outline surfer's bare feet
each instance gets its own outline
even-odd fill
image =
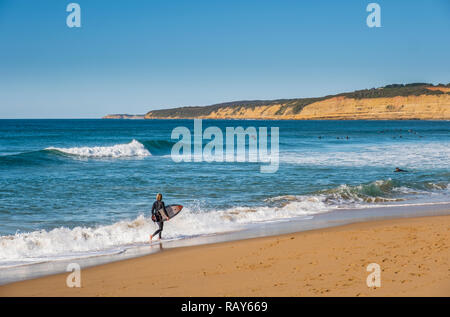
[[[152,242],[153,236],[154,235],[150,235],[150,242]]]

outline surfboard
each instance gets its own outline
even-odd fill
[[[167,205],[166,208],[167,215],[169,219],[169,220],[176,216],[182,209],[184,207],[181,205]],[[156,222],[156,218],[153,214],[152,216],[152,220],[155,222]],[[158,213],[163,210],[161,209],[157,211]],[[163,219],[162,219],[162,221],[167,221]]]

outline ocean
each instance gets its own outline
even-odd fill
[[[172,129],[181,126],[193,130],[193,120],[81,120],[0,120],[0,270],[57,261],[123,253],[135,248],[145,248],[151,233],[158,227],[150,220],[150,209],[157,192],[162,193],[165,204],[181,204],[185,209],[164,226],[163,241],[179,241],[231,232],[240,232],[244,237],[247,230],[279,223],[312,223],[324,215],[331,215],[334,220],[339,219],[342,209],[348,222],[363,215],[384,216],[397,207],[402,207],[407,215],[409,207],[446,205],[450,203],[450,121],[295,121],[249,120],[203,120],[203,129],[213,126],[225,131],[227,127],[279,127],[279,167],[275,173],[261,173],[261,162],[174,162],[171,156],[172,148],[178,140],[171,140]],[[396,167],[409,171],[404,173],[393,173]]]

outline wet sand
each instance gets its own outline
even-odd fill
[[[424,217],[393,219],[352,224],[343,226],[283,235],[164,250],[155,254],[84,269],[81,272],[81,288],[67,288],[66,283],[67,273],[54,275],[0,286],[0,296],[450,296],[450,268],[449,264],[450,216]],[[366,280],[369,274],[366,267],[372,262],[380,265],[381,287],[367,287]]]

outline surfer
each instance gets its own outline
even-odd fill
[[[159,229],[155,231],[151,236],[150,234],[150,241],[152,241],[153,237],[158,234],[159,234],[159,241],[161,238],[161,234],[163,230],[164,222],[163,224],[163,219],[165,220],[169,220],[164,202],[162,200],[162,194],[158,193],[156,196],[156,200],[153,204],[151,214],[152,212],[152,216],[155,216]]]
[[[397,167],[398,168],[395,168],[394,172],[409,172],[406,170],[404,170]]]

